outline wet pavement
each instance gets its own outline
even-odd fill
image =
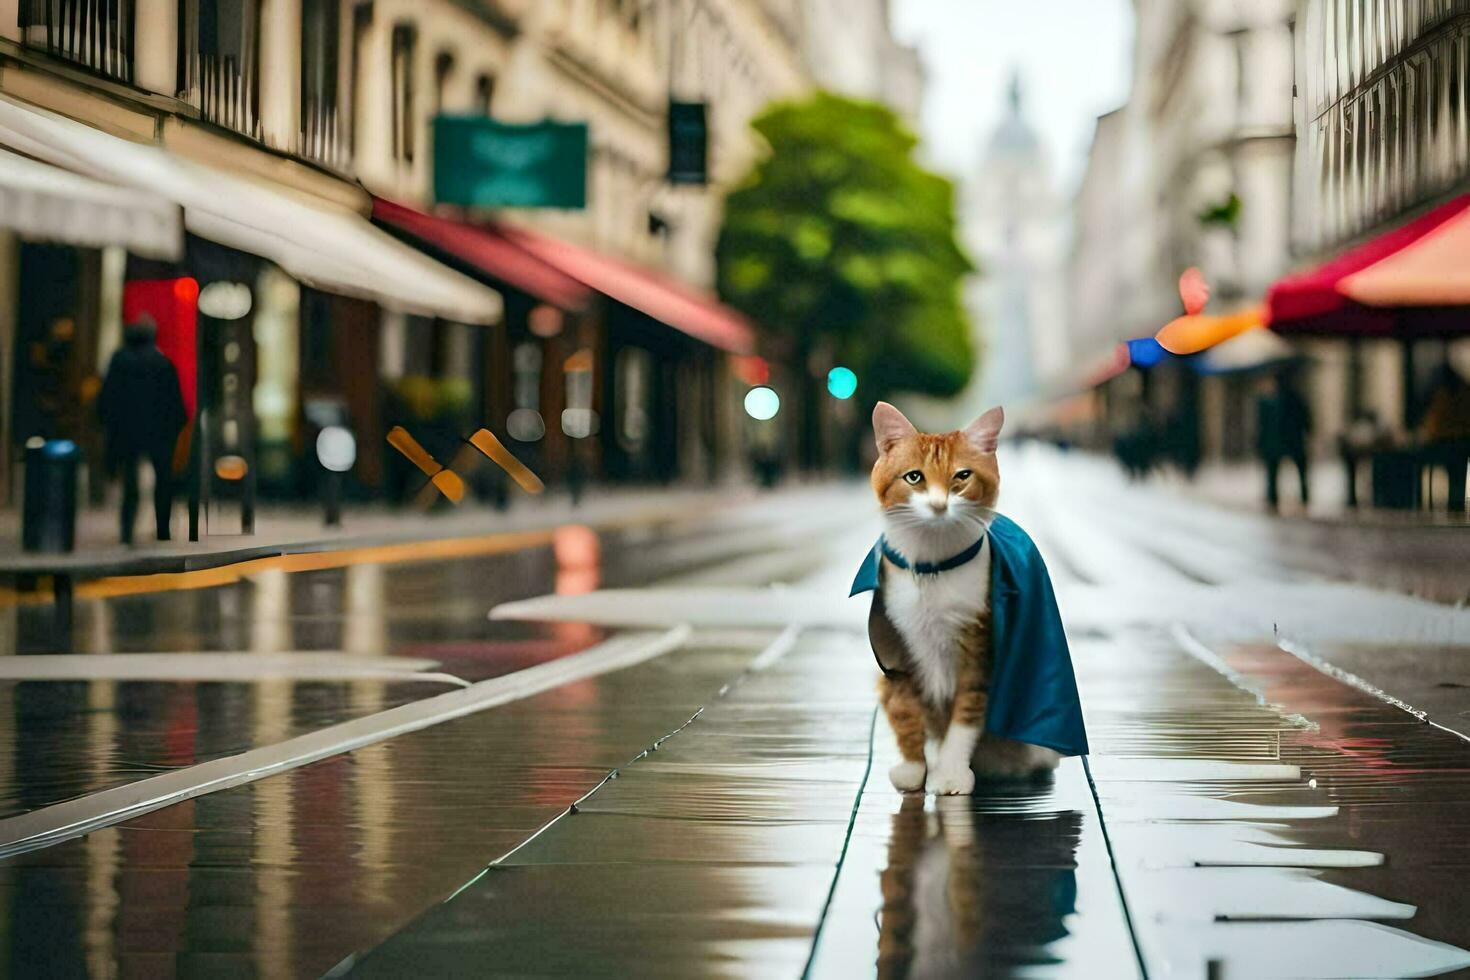
[[[964,800],[897,795],[886,782],[894,750],[872,693],[876,675],[846,583],[877,530],[868,492],[858,485],[806,488],[702,513],[546,529],[448,551],[345,554],[153,591],[103,590],[79,599],[72,637],[60,645],[40,607],[1,606],[0,740],[0,854],[20,825],[129,791],[344,732],[342,749],[196,789],[143,816],[102,812],[91,831],[0,860],[0,973],[17,976],[603,975],[608,976],[1430,976],[1470,970],[1466,823],[1470,816],[1469,692],[1470,612],[1406,596],[1402,566],[1346,567],[1366,545],[1278,533],[1281,525],[1123,482],[1093,461],[1028,450],[1006,455],[1003,508],[1034,533],[1051,566],[1072,641],[1094,752],[1035,785],[983,787]],[[1418,572],[1424,595],[1454,596],[1456,579],[1430,558]],[[420,721],[347,741],[406,711]],[[457,692],[481,701],[455,713],[437,708]]]
[[[769,547],[772,533],[800,542],[801,529],[760,526],[747,514],[681,521],[662,520],[596,534],[583,526],[565,525],[528,547],[455,561],[423,560],[393,564],[366,563],[295,573],[268,567],[223,585],[79,600],[72,654],[107,655],[88,681],[24,680],[26,657],[0,678],[0,752],[16,764],[0,776],[0,819],[164,771],[216,759],[443,692],[454,679],[473,682],[511,673],[582,650],[605,638],[607,631],[585,624],[533,624],[487,621],[486,610],[500,603],[543,593],[573,594],[604,586],[643,585],[665,576],[699,575],[713,565],[726,570]],[[190,654],[202,651],[233,651],[246,672],[260,675],[246,683],[109,679],[120,659]],[[0,629],[0,647],[8,639],[15,653],[49,654],[57,649],[48,610],[25,603],[7,608],[10,630]],[[344,667],[342,680],[318,681],[309,674],[332,656],[380,659],[379,672]],[[271,672],[259,665],[265,660],[302,665]],[[36,673],[52,669],[52,656],[36,657]]]

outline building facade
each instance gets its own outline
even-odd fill
[[[0,385],[4,398],[4,460],[11,474],[23,443],[33,435],[73,437],[95,458],[97,434],[87,403],[127,318],[139,311],[135,283],[189,279],[202,289],[217,281],[243,284],[254,302],[238,324],[200,326],[200,399],[226,398],[238,417],[215,441],[261,448],[249,471],[282,493],[310,491],[299,476],[314,431],[334,420],[348,421],[358,434],[357,480],[367,491],[400,493],[415,475],[382,439],[388,426],[432,405],[449,430],[483,419],[495,431],[528,395],[549,420],[522,450],[555,477],[576,465],[569,437],[613,449],[630,477],[711,475],[738,450],[737,404],[719,341],[658,318],[663,306],[706,306],[722,198],[760,150],[747,123],[766,103],[809,87],[798,0],[482,0],[478,3],[320,0],[189,0],[178,4],[136,0],[90,9],[60,0],[0,0],[0,148],[80,177],[155,194],[175,225],[174,239],[150,257],[123,236],[105,243],[34,234],[0,213]],[[438,115],[489,116],[504,122],[581,121],[589,130],[586,208],[447,215],[455,220],[494,220],[525,231],[547,265],[565,249],[590,269],[625,271],[664,301],[651,313],[602,294],[562,325],[564,315],[444,255],[426,256],[368,223],[378,199],[433,209],[433,125]],[[709,183],[683,187],[668,183],[670,99],[708,104]],[[632,389],[666,428],[623,451],[611,430],[595,440],[564,432],[557,415],[591,398],[612,418]],[[614,337],[644,337],[652,359],[626,354]],[[676,446],[667,460],[636,462],[656,442]],[[203,362],[232,356],[250,372]],[[35,281],[64,283],[38,300]],[[637,430],[641,411],[636,404],[621,412]],[[234,188],[269,199],[230,201]],[[592,450],[582,464],[598,466],[604,455]]]
[[[1237,4],[1210,0],[1138,0],[1132,82],[1127,104],[1099,119],[1074,209],[1068,346],[1073,364],[1096,365],[1120,341],[1151,335],[1182,311],[1176,283],[1186,267],[1199,267],[1212,288],[1212,312],[1258,301],[1268,285],[1292,264],[1290,225],[1293,161],[1293,5],[1287,0],[1251,0]],[[1139,389],[1141,378],[1132,372],[1115,383],[1114,414],[1104,425],[1114,430],[1136,426],[1150,413],[1156,425],[1167,419],[1199,418],[1198,430],[1180,435],[1193,459],[1246,454],[1252,382],[1244,376],[1199,378],[1191,373],[1162,371],[1152,392]]]
[[[891,0],[804,0],[801,7],[805,61],[814,80],[822,87],[847,96],[884,103],[917,129],[924,88],[924,69],[916,49],[899,42],[892,34]]]
[[[1318,0],[1302,0],[1296,22],[1297,143],[1292,218],[1293,245],[1302,260],[1322,259],[1407,221],[1429,207],[1465,191],[1470,173],[1470,129],[1466,109],[1470,95],[1470,5],[1454,0],[1374,0],[1357,6]],[[1418,423],[1424,392],[1437,368],[1449,362],[1470,375],[1470,343],[1463,339],[1321,341],[1311,346],[1325,368],[1318,390],[1321,414],[1337,427],[1369,414],[1390,431],[1409,432]]]

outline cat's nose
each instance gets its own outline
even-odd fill
[[[936,514],[942,514],[947,510],[948,502],[948,494],[941,494],[935,493],[930,495],[929,500],[931,508]]]

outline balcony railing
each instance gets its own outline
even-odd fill
[[[181,33],[185,39],[183,97],[197,107],[202,119],[256,139],[260,138],[258,53],[259,49],[259,8],[256,0],[184,0]]]
[[[339,108],[341,94],[344,90],[340,0],[303,0],[301,10],[301,70],[299,151],[303,156],[340,170],[347,163],[348,149]]]
[[[20,24],[27,44],[120,81],[131,82],[133,70],[133,0],[22,0],[20,7]]]
[[[300,153],[307,158],[337,169],[342,169],[349,161],[349,148],[340,124],[340,118],[337,107],[318,100],[305,100],[302,106],[302,125]]]
[[[1298,247],[1313,250],[1347,240],[1459,186],[1470,172],[1470,16],[1445,22],[1433,33],[1421,36],[1413,46],[1378,65],[1368,81],[1304,124],[1298,140],[1298,176],[1306,193],[1299,196]]]

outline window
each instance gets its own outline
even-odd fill
[[[442,51],[436,55],[434,66],[434,116],[445,111],[445,94],[449,79],[453,72],[454,66],[454,56],[449,51]]]
[[[18,20],[27,44],[43,49],[48,53],[83,65],[110,77],[130,83],[133,73],[133,28],[134,16],[132,0],[116,0],[100,4],[86,0],[21,0]]]
[[[360,154],[359,138],[360,130],[358,119],[362,109],[361,101],[364,90],[361,80],[361,66],[363,61],[368,33],[372,23],[372,4],[360,3],[352,7],[352,52],[349,70],[350,74],[349,93],[352,93],[353,102],[349,120],[353,156]]]
[[[487,73],[482,73],[476,77],[475,90],[475,107],[480,114],[488,117],[492,115],[492,105],[495,83],[494,75]]]
[[[203,119],[253,137],[259,137],[258,43],[260,18],[258,0],[185,0],[182,10],[181,32],[186,39],[185,66],[185,91],[190,102],[197,106]]]
[[[393,137],[393,151],[395,159],[412,164],[415,147],[415,119],[413,71],[417,32],[413,24],[401,23],[393,27],[391,38],[392,131]]]
[[[340,0],[302,0],[301,61],[301,145],[303,154],[324,162],[334,163],[339,153],[338,131],[340,114],[339,103]]]

